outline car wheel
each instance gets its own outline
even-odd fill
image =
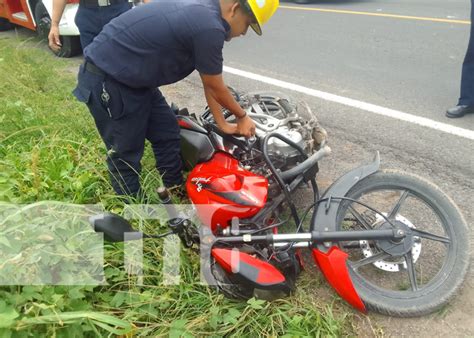
[[[48,41],[48,37],[51,26],[51,20],[50,16],[43,3],[41,1],[36,4],[34,15],[36,23],[36,30],[39,37],[44,40]],[[81,48],[79,36],[60,36],[60,38],[62,45],[61,49],[57,52],[54,52],[54,54],[60,57],[71,57],[80,54],[82,50]]]

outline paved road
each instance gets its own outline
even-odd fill
[[[465,23],[423,21],[418,17],[469,20],[469,2],[465,0],[450,1],[442,0],[407,0],[389,1],[378,0],[374,1],[327,1],[299,7],[290,2],[285,2],[272,21],[265,28],[264,39],[248,33],[249,38],[233,42],[226,49],[226,60],[228,64],[258,73],[271,76],[310,87],[426,117],[446,122],[443,113],[445,109],[456,103],[459,94],[460,68],[466,47],[469,33],[469,25]],[[417,17],[412,19],[378,17],[352,13],[311,11],[307,9],[326,9],[401,15]],[[474,116],[468,120],[449,122],[474,130]]]
[[[374,104],[468,129],[474,131],[474,115],[469,115],[461,119],[453,120],[444,117],[445,109],[455,104],[459,95],[460,72],[469,34],[469,1],[454,0],[342,1],[327,1],[301,6],[288,2],[277,13],[274,19],[265,27],[264,37],[260,38],[250,31],[246,39],[237,39],[226,46],[225,53],[226,64],[233,67],[331,93]],[[474,156],[473,141],[349,107],[319,99],[301,96],[310,101],[322,122],[337,132],[368,146],[377,145],[379,149],[386,147],[411,166],[425,167],[459,185],[467,193],[461,198],[471,205],[474,173]],[[366,15],[360,12],[409,16],[414,18],[404,18]],[[247,86],[246,81],[227,75],[227,79]],[[451,22],[427,20],[422,18],[443,19]],[[251,84],[260,88],[269,88],[260,84]],[[322,13],[319,9],[330,10]]]

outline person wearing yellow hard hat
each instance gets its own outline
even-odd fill
[[[231,29],[230,35],[228,36],[228,40],[234,37],[246,34],[248,27],[251,27],[258,35],[262,35],[262,27],[276,11],[279,5],[279,0],[220,0],[221,10],[223,19],[230,25]]]
[[[253,28],[257,34],[262,35],[262,27],[275,12],[279,4],[279,0],[153,0],[121,15],[110,22],[84,50],[84,63],[79,70],[77,87],[73,92],[77,99],[87,105],[107,149],[107,165],[110,172],[112,186],[117,194],[139,196],[141,190],[139,181],[140,165],[146,139],[150,142],[156,159],[157,168],[166,187],[182,185],[182,164],[180,156],[180,130],[176,117],[160,91],[159,87],[180,81],[196,70],[200,75],[206,100],[218,127],[226,134],[238,134],[248,137],[255,135],[255,124],[232,95],[223,80],[223,49],[225,41],[246,34],[249,27]],[[235,123],[229,123],[223,116],[222,107],[235,114]]]
[[[279,5],[279,0],[239,0],[239,2],[247,12],[251,13],[255,20],[250,26],[258,35],[262,35],[262,31],[261,27],[271,18],[277,9]]]

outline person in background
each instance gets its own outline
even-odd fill
[[[83,49],[91,43],[95,36],[97,36],[108,22],[131,8],[133,4],[127,0],[80,0],[79,6],[75,18],[75,23],[79,30],[81,45]],[[49,46],[53,51],[58,52],[62,45],[60,39],[59,24],[68,0],[53,0],[53,5],[51,27],[48,37]]]
[[[470,20],[471,18],[470,36],[467,51],[463,62],[462,69],[461,87],[460,96],[458,103],[455,107],[451,108],[446,111],[446,116],[450,118],[458,118],[470,113],[474,113],[474,41],[473,43],[474,35],[473,31],[474,19],[474,7],[471,0],[471,9]]]

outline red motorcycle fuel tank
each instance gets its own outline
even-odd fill
[[[255,174],[240,167],[238,161],[229,154],[222,152],[216,152],[209,161],[197,165],[190,173],[187,179],[186,186],[188,195],[195,206],[199,217],[203,224],[210,227],[215,234],[218,229],[224,229],[231,225],[232,218],[236,217],[243,219],[251,217],[258,213],[264,206],[267,200],[268,192],[268,182],[266,178]]]

